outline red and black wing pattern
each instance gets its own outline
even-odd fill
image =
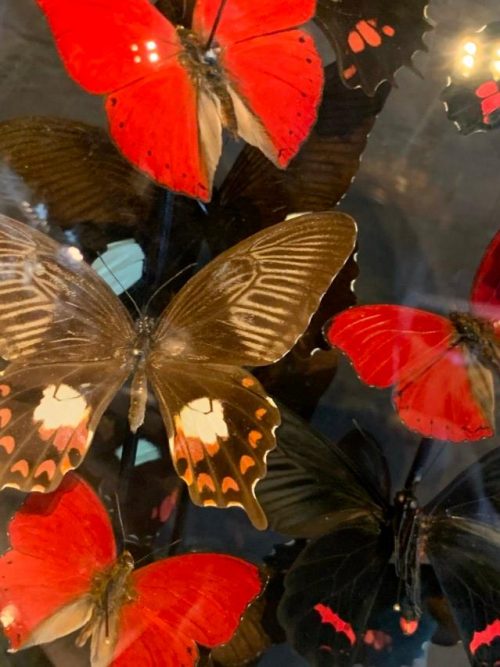
[[[338,213],[323,213],[304,216],[266,229],[223,253],[198,273],[177,295],[161,317],[153,339],[153,346],[148,365],[148,373],[159,401],[171,444],[171,452],[178,471],[189,485],[192,499],[199,504],[223,506],[238,504],[245,508],[256,525],[264,527],[265,519],[254,497],[253,486],[265,473],[265,455],[275,444],[274,431],[279,422],[279,412],[255,378],[240,367],[271,364],[283,357],[305,330],[325,291],[347,260],[355,245],[356,229],[352,218]]]
[[[100,417],[114,394],[126,379],[131,368],[126,349],[135,334],[129,314],[108,287],[83,260],[78,249],[61,245],[23,224],[3,216],[0,220],[0,296],[2,303],[0,318],[0,354],[3,366],[0,378],[0,486],[10,486],[25,491],[49,491],[55,489],[64,474],[82,462]]]
[[[298,558],[285,578],[285,593],[281,601],[278,612],[280,621],[285,629],[289,640],[296,650],[308,660],[309,664],[323,666],[351,667],[357,662],[356,657],[364,647],[363,642],[369,618],[393,550],[393,538],[389,531],[382,531],[381,524],[372,517],[366,516],[353,521],[350,525],[341,525],[328,534],[310,543]]]
[[[316,21],[329,40],[336,53],[339,72],[346,85],[350,87],[362,87],[367,94],[373,95],[378,85],[383,81],[392,82],[396,71],[403,66],[412,67],[412,56],[417,51],[427,49],[423,41],[423,34],[432,28],[425,16],[427,0],[318,0]]]
[[[450,605],[465,648],[474,667],[495,667],[500,661],[500,568],[498,555],[500,547],[500,447],[485,456],[457,477],[424,511],[422,534],[422,546],[436,574]]]
[[[471,303],[471,309],[474,315],[490,320],[495,328],[498,338],[500,334],[500,295],[500,232],[497,232],[485,251],[474,279],[470,297]]]

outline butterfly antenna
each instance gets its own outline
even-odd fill
[[[123,293],[127,296],[134,307],[139,316],[139,317],[143,317],[141,311],[137,303],[134,299],[130,293],[124,286],[119,279],[106,262],[101,254],[98,252],[98,256],[101,261],[105,267],[121,288]]]
[[[179,271],[174,275],[168,279],[157,288],[149,298],[145,307],[146,313],[148,309],[150,304],[157,295],[162,290],[170,283],[176,279],[181,275],[193,267],[197,266],[197,261],[189,264]]]
[[[227,0],[221,0],[218,11],[207,42],[205,46],[205,50],[208,51],[211,47],[214,37],[222,16],[222,13],[227,2]]]
[[[136,567],[144,561],[150,558],[154,555],[165,550],[170,550],[174,546],[180,543],[183,539],[177,539],[177,540],[167,545],[161,546],[154,549],[150,552],[145,555],[135,562]]]

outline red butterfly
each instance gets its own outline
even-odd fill
[[[132,556],[126,551],[118,556],[110,522],[102,504],[91,488],[75,474],[69,473],[56,492],[47,495],[31,494],[11,521],[9,529],[11,548],[0,560],[0,619],[13,651],[48,642],[78,630],[77,645],[81,646],[91,639],[91,667],[104,667],[112,663],[115,667],[165,665],[171,667],[187,667],[196,664],[198,657],[197,643],[210,647],[229,641],[246,607],[259,594],[262,585],[257,567],[232,556],[197,553],[162,560],[135,571]]]
[[[74,80],[91,93],[105,95],[111,135],[125,156],[150,176],[169,188],[206,201],[210,199],[213,177],[222,149],[222,127],[258,147],[276,166],[285,167],[298,150],[314,122],[322,88],[323,75],[322,64],[311,37],[295,27],[308,21],[315,12],[315,0],[279,0],[197,0],[191,29],[174,25],[147,0],[71,0],[37,0],[47,17],[64,64]]]
[[[331,321],[326,330],[327,340],[348,355],[363,382],[379,388],[394,386],[393,400],[400,417],[407,426],[425,436],[454,441],[475,440],[491,436],[494,431],[494,399],[492,375],[488,366],[498,373],[500,369],[500,232],[498,232],[488,247],[477,272],[471,294],[471,313],[450,313],[448,318],[414,308],[389,305],[379,305],[356,307],[346,310]]]

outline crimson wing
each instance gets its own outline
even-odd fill
[[[262,584],[257,567],[240,559],[225,555],[199,553],[173,557],[137,570],[132,576],[133,585],[136,595],[133,601],[122,608],[119,621],[118,640],[112,665],[116,667],[127,667],[131,665],[156,666],[160,655],[163,664],[178,667],[191,667],[198,663],[198,643],[209,648],[229,641],[234,633],[245,610],[250,603],[261,591]]]
[[[48,642],[69,633],[82,626],[89,617],[93,603],[90,594],[93,576],[115,562],[116,550],[111,525],[102,504],[89,486],[75,475],[69,474],[54,494],[31,494],[9,523],[10,549],[0,559],[0,621],[10,641],[11,649],[18,649],[34,644]]]
[[[498,330],[500,326],[500,232],[497,232],[487,248],[484,254],[474,279],[471,294],[471,306],[473,313],[479,316],[490,320],[496,329],[497,337],[500,336],[500,332]]]
[[[378,85],[385,80],[392,82],[396,71],[403,66],[412,67],[412,57],[416,51],[427,50],[422,38],[425,32],[432,28],[424,15],[428,0],[318,0],[316,21],[327,37],[336,53],[339,72],[348,87],[362,87],[366,93],[373,95]]]
[[[158,399],[170,440],[171,453],[178,473],[189,485],[191,497],[198,504],[223,506],[242,505],[258,527],[265,527],[265,518],[254,496],[254,485],[265,473],[265,455],[275,444],[274,431],[279,422],[279,413],[255,378],[239,367],[265,365],[278,360],[291,348],[306,328],[323,295],[352,252],[356,236],[355,224],[349,217],[338,213],[324,213],[300,217],[264,230],[223,253],[193,277],[175,298],[161,317],[153,338],[153,346],[148,365],[148,374]]]
[[[425,436],[454,441],[473,440],[491,436],[493,432],[493,386],[491,373],[459,341],[458,335],[450,320],[426,311],[400,306],[377,305],[351,308],[335,317],[325,330],[328,341],[348,355],[361,379],[368,384],[381,388],[394,386],[393,400],[400,417],[406,425]]]
[[[125,350],[134,336],[133,324],[126,310],[104,282],[86,265],[77,249],[59,245],[46,236],[14,220],[0,216],[0,294],[2,305],[0,316],[0,354],[3,364],[0,382],[0,487],[9,486],[23,490],[50,491],[57,487],[63,475],[82,461],[91,442],[93,433],[103,412],[130,372],[130,360]]]

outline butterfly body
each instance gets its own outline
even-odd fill
[[[495,329],[495,325],[490,321],[462,312],[451,312],[448,316],[456,331],[458,339],[458,344],[462,344],[466,346],[475,357],[479,359],[482,363],[493,368],[499,369],[500,342]]]

